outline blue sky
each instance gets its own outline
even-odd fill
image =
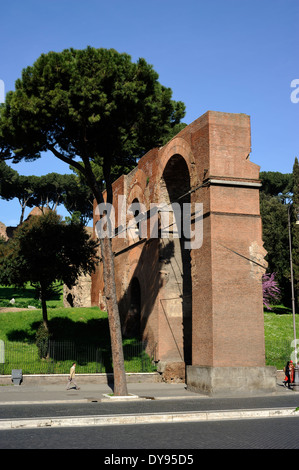
[[[298,44],[299,0],[109,0],[0,0],[0,80],[4,80],[5,92],[14,89],[15,80],[20,77],[22,69],[31,64],[42,54],[51,50],[58,51],[71,47],[84,48],[88,45],[95,47],[113,48],[120,52],[128,52],[134,61],[143,56],[158,73],[160,82],[173,90],[173,98],[185,102],[187,111],[184,121],[188,124],[208,110],[247,114],[251,116],[252,148],[251,161],[260,165],[262,171],[291,172],[295,157],[299,155],[299,103],[291,102],[291,80],[299,79],[298,60]],[[12,165],[21,174],[45,174],[53,171],[63,173],[69,172],[67,165],[49,154],[35,162]],[[7,202],[0,200],[0,221],[8,225],[17,225],[20,214],[18,201]],[[64,210],[60,209],[62,215],[66,214]]]

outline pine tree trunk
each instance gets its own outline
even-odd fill
[[[26,206],[21,205],[21,212],[19,224],[20,225],[23,223],[24,219],[25,208]]]
[[[124,396],[128,395],[124,362],[122,340],[121,328],[119,312],[116,292],[114,262],[114,255],[113,255],[111,238],[107,236],[100,239],[101,253],[103,264],[104,286],[109,325],[111,344],[113,366],[114,382],[114,394],[118,396]],[[98,205],[104,202],[103,195],[97,183],[95,176],[92,171],[89,160],[86,156],[83,160],[85,168],[84,174],[93,193]],[[108,164],[104,171],[107,195],[107,200],[111,205],[113,198],[112,185],[110,181],[110,168]],[[109,154],[105,161],[109,160]]]
[[[124,396],[128,395],[124,363],[121,328],[116,292],[114,265],[114,258],[112,250],[111,239],[107,237],[100,240],[102,253],[104,277],[105,293],[107,308],[111,342],[112,355],[114,379],[114,394],[118,396]]]
[[[42,310],[43,324],[46,331],[49,331],[48,322],[47,312],[47,308],[45,296],[45,289],[42,285],[41,287],[41,298]]]

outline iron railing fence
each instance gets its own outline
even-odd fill
[[[76,362],[76,373],[106,373],[113,372],[113,367],[110,349],[104,349],[92,344],[66,341],[57,341],[49,340],[46,358],[40,358],[38,349],[36,345],[31,343],[25,343],[0,341],[0,375],[7,375],[11,374],[12,369],[22,369],[23,374],[60,374],[68,373],[73,362]],[[125,367],[126,372],[152,372],[156,370],[154,362],[154,351],[149,354],[146,351],[146,346],[144,342],[134,342],[129,344],[125,343],[123,347]]]
[[[50,340],[48,346],[48,353],[45,359],[40,359],[38,349],[36,345],[31,343],[25,343],[4,341],[0,340],[0,375],[10,375],[13,369],[22,369],[23,374],[49,374],[68,373],[73,361],[77,364],[76,373],[108,373],[113,371],[113,367],[110,349],[101,348],[95,345],[85,343],[65,341],[56,341]],[[151,372],[156,370],[155,361],[155,348],[149,353],[146,352],[146,346],[144,342],[131,342],[123,346],[125,366],[126,372]],[[291,356],[294,350],[290,340],[266,340],[265,345],[265,352],[266,365],[274,366],[279,370],[283,369],[287,361],[291,359]]]

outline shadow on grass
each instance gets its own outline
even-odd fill
[[[113,372],[111,352],[111,345],[108,318],[103,318],[91,319],[85,322],[81,321],[74,321],[70,318],[65,316],[63,317],[55,317],[49,320],[49,328],[51,341],[48,351],[50,361],[54,360],[55,362],[76,361],[79,366],[84,366],[89,363],[103,364],[103,370],[107,373]],[[23,329],[13,329],[6,333],[7,341],[14,342],[18,342],[24,344],[35,344],[36,340],[36,333],[41,323],[40,321],[34,321]],[[125,360],[135,362],[142,364],[145,360],[145,355],[142,344],[137,338],[129,338],[124,341],[123,349]]]
[[[35,299],[36,297],[36,292],[34,288],[18,288],[10,286],[9,287],[1,286],[0,289],[0,300],[11,300],[12,298],[19,299]]]
[[[95,345],[102,348],[110,347],[110,338],[108,318],[92,319],[86,322],[74,321],[67,317],[55,317],[49,320],[49,329],[52,340],[59,341],[86,342],[91,345]],[[37,321],[30,324],[31,331],[25,330],[12,330],[6,334],[9,341],[16,341],[32,343],[35,342],[35,336],[41,322]]]
[[[88,362],[102,362],[106,372],[112,372],[111,350],[110,335],[108,322],[108,318],[92,319],[86,322],[74,321],[67,317],[55,317],[49,321],[49,327],[51,344],[49,351],[50,357],[56,361],[65,361],[69,360],[78,362],[79,365],[84,365]],[[36,333],[41,323],[42,322],[36,321],[30,324],[30,332],[27,330],[12,330],[7,333],[7,339],[12,342],[29,343],[34,344],[36,340]]]
[[[273,306],[271,310],[265,310],[271,313],[272,312],[279,315],[283,315],[290,314],[292,313],[292,309],[290,309],[290,308],[278,305],[279,306]]]
[[[40,303],[36,296],[36,292],[34,289],[22,288],[6,287],[0,286],[0,307],[14,307],[23,308],[28,306],[28,304],[33,305],[36,307],[40,307]],[[9,300],[14,299],[14,304],[11,304]]]
[[[23,287],[25,288],[10,286],[0,286],[0,306],[5,307],[26,307],[30,304],[38,308],[41,308],[41,304],[39,298],[38,292],[35,288],[31,287]],[[49,291],[47,300],[53,302],[61,302],[62,290],[62,285],[56,285]],[[13,306],[10,302],[11,298],[15,300]],[[53,307],[56,305],[52,305],[52,309]]]

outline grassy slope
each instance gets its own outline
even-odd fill
[[[96,341],[101,343],[102,347],[106,347],[109,343],[109,334],[107,314],[96,307],[88,308],[63,308],[62,293],[47,302],[49,324],[50,330],[56,340],[75,340],[88,341],[90,344]],[[37,329],[42,320],[41,309],[33,310],[29,309],[24,311],[0,313],[0,339],[11,341],[34,342]],[[28,286],[26,289],[18,289],[11,287],[0,287],[0,307],[8,305],[15,307],[33,305],[35,297],[35,291]],[[16,300],[14,305],[9,304],[9,300],[13,298]]]
[[[57,298],[47,302],[48,310],[49,329],[53,339],[57,341],[68,341],[78,344],[83,343],[92,347],[100,348],[102,352],[102,372],[109,372],[113,371],[110,356],[110,337],[107,313],[96,307],[88,308],[63,308],[62,295],[60,294]],[[22,365],[23,373],[32,373],[32,363],[40,362],[37,355],[37,349],[35,345],[36,333],[42,319],[41,309],[28,309],[14,312],[12,308],[9,312],[0,312],[0,339],[10,343],[13,360]],[[125,357],[125,367],[127,372],[153,371],[155,368],[150,359],[135,346],[137,338],[128,338],[123,340]],[[10,299],[14,298],[16,302],[13,307],[19,306],[19,301],[24,305],[32,305],[35,294],[33,289],[28,288],[24,290],[12,288],[4,288],[0,286],[0,307],[6,306]],[[56,372],[67,373],[72,362],[68,355],[73,353],[64,345],[65,355],[57,361],[57,355],[55,368]],[[94,359],[89,358],[85,364],[78,364],[78,372],[96,372]],[[43,362],[35,367],[46,368],[37,373],[49,373],[47,362]],[[36,353],[32,353],[32,345]],[[4,366],[9,369],[9,363]],[[36,359],[31,359],[36,356]]]

